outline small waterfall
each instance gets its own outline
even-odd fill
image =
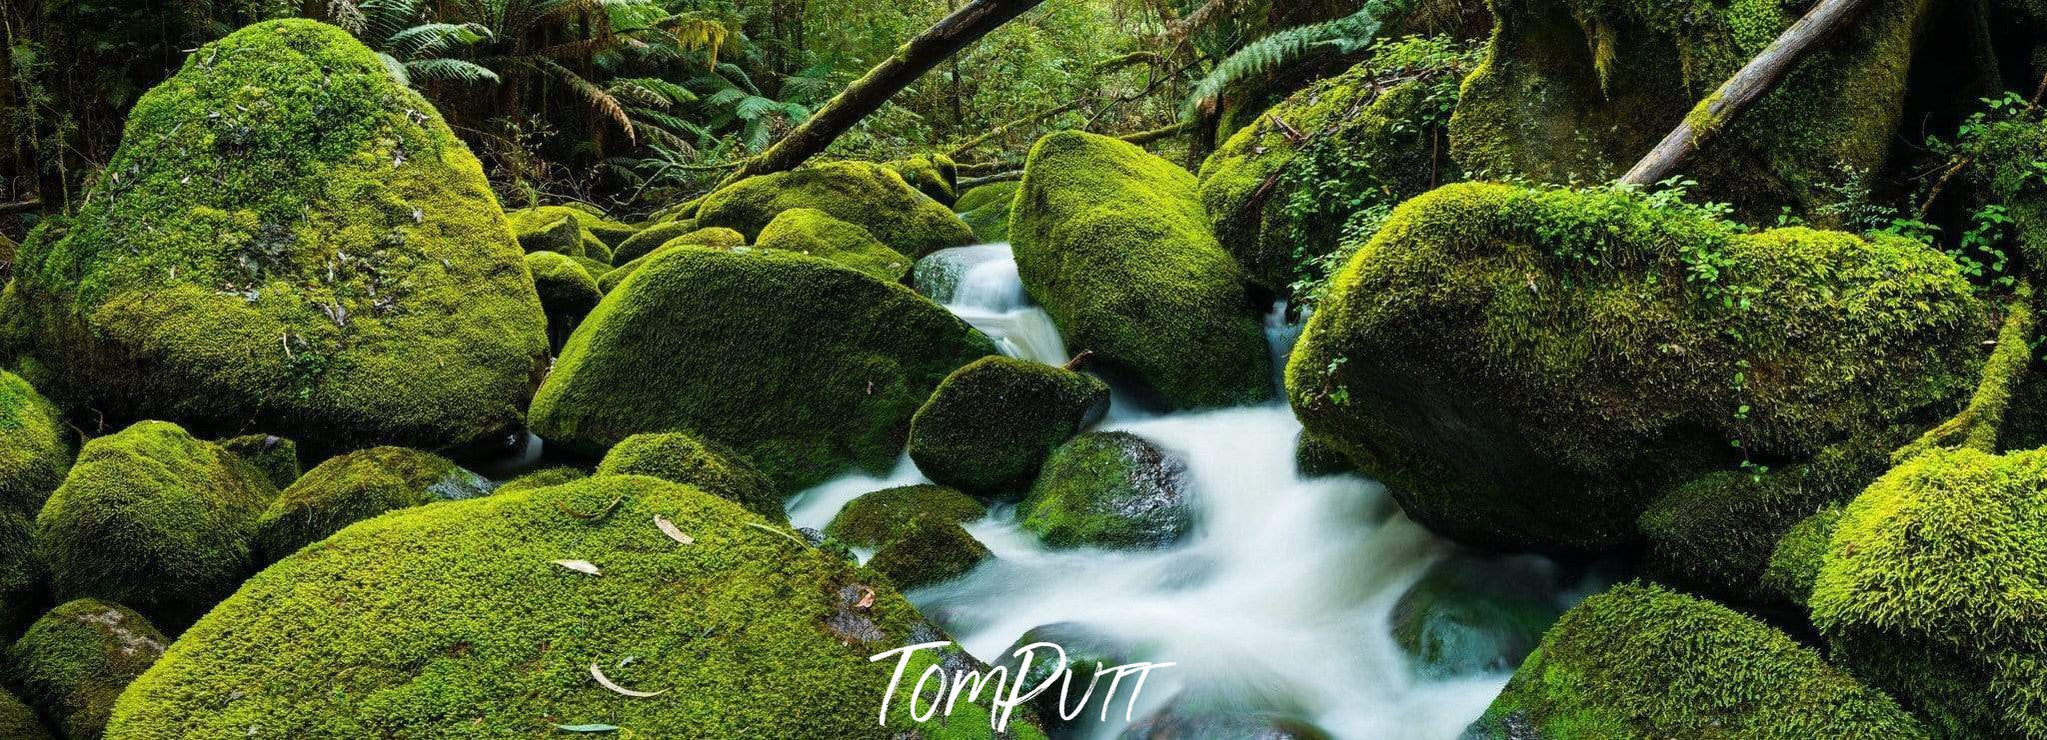
[[[994,340],[1004,355],[1055,365],[1069,361],[1063,341],[1049,315],[1030,300],[1023,287],[1009,244],[995,244],[945,249],[928,256],[918,264],[917,279],[928,295]]]

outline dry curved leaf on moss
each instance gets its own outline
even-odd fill
[[[574,571],[594,576],[601,576],[601,571],[595,564],[585,560],[553,560],[552,563],[561,567]]]
[[[658,514],[653,516],[654,523],[666,536],[680,544],[687,545],[693,544],[694,540],[691,536],[681,531],[673,522]]]
[[[621,730],[620,726],[598,723],[572,725],[556,724],[552,725],[553,729],[574,733],[607,733]]]
[[[666,689],[659,691],[647,692],[628,689],[614,682],[605,675],[597,662],[592,662],[589,667],[590,674],[597,683],[606,689],[625,696],[640,698],[648,698],[658,696],[667,693]]]

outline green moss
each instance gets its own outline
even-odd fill
[[[445,500],[460,500],[489,494],[490,482],[438,455],[397,447],[380,447],[348,453],[322,462],[281,493],[257,521],[255,542],[264,562],[276,561],[355,522],[390,511]]]
[[[1824,509],[1794,524],[1784,535],[1776,546],[1762,579],[1762,586],[1777,602],[1794,605],[1802,609],[1807,606],[1833,532],[1841,516],[1841,508]]]
[[[645,475],[692,486],[707,493],[736,502],[766,519],[777,522],[785,521],[782,495],[773,482],[741,456],[686,433],[640,433],[625,439],[612,448],[597,468],[596,475]]]
[[[1052,449],[1074,436],[1106,411],[1109,401],[1109,386],[1092,376],[1030,361],[997,356],[980,359],[947,377],[913,417],[908,450],[920,470],[934,481],[985,496],[1018,494],[1027,487]]]
[[[1811,617],[1839,660],[1865,680],[1889,690],[1924,713],[1942,734],[1952,736],[2035,736],[2047,734],[2047,590],[2047,466],[2047,449],[1998,456],[1973,449],[1932,449],[1896,467],[1848,505],[1835,526],[1810,597]]]
[[[613,255],[613,262],[622,265],[644,256],[671,240],[698,231],[695,219],[681,219],[661,222],[650,225],[619,244]]]
[[[48,604],[48,568],[38,536],[35,516],[0,507],[0,629],[6,634],[12,634],[37,616],[40,610]]]
[[[912,187],[947,207],[954,207],[958,199],[957,184],[957,165],[951,158],[943,154],[927,155],[919,154],[906,159],[890,162],[886,166],[893,170]]]
[[[815,208],[833,217],[863,227],[884,244],[914,259],[942,248],[965,245],[974,241],[971,229],[943,205],[916,191],[891,169],[877,164],[848,161],[814,165],[792,171],[748,178],[706,196],[696,220],[700,226],[726,226],[747,235],[756,235],[783,211],[794,208]]]
[[[746,247],[746,238],[734,230],[721,227],[708,227],[695,230],[662,243],[644,256],[636,258],[607,273],[599,282],[600,289],[607,294],[646,263],[646,259],[656,253],[672,249],[692,246],[724,250],[732,250]]]
[[[2032,115],[2015,119],[1998,121],[1982,126],[1958,153],[1971,158],[1972,166],[1965,170],[1966,178],[1989,204],[2002,206],[2009,217],[2017,245],[2031,265],[2047,264],[2047,173],[2043,173],[2036,163],[2047,160],[2047,123]]]
[[[569,259],[583,268],[593,279],[602,277],[615,269],[610,264],[586,257],[570,257]]]
[[[577,468],[564,466],[545,469],[522,475],[500,484],[495,490],[496,495],[548,487],[569,483],[588,477],[589,473]]]
[[[324,451],[384,442],[447,447],[496,438],[518,428],[546,355],[544,319],[516,245],[476,161],[425,100],[394,81],[376,55],[341,30],[303,19],[255,24],[195,51],[176,75],[137,101],[107,179],[74,217],[46,220],[24,247],[5,310],[8,344],[35,373],[26,377],[64,406],[89,407],[113,420],[160,417],[219,434],[260,427]]]
[[[50,740],[54,737],[40,721],[34,711],[10,693],[0,689],[0,736],[22,740]]]
[[[1989,358],[1984,364],[1977,387],[1967,406],[1954,417],[1927,431],[1911,443],[1895,450],[1891,460],[1902,462],[1935,447],[1965,447],[1991,453],[1998,450],[1998,439],[2015,394],[2019,393],[2033,364],[2037,316],[2031,306],[2032,288],[2022,283],[2013,302],[2007,309],[2005,318]]]
[[[963,193],[954,204],[955,211],[963,215],[993,205],[1003,205],[1006,212],[1008,203],[1013,202],[1015,194],[1020,186],[1020,182],[1012,180],[976,186]]]
[[[911,725],[904,710],[908,691],[899,691],[887,726],[876,726],[877,704],[894,666],[867,656],[913,642],[920,617],[887,583],[866,579],[843,560],[794,542],[733,503],[672,483],[641,476],[600,476],[565,485],[411,509],[362,522],[265,570],[183,635],[119,700],[108,734],[115,737],[242,735],[249,726],[283,737],[377,737],[441,728],[455,734],[497,737],[547,735],[552,724],[611,723],[641,737],[887,737],[916,728],[930,736],[986,736],[989,719],[980,707],[961,702],[945,727]],[[662,694],[649,698],[626,697],[601,688],[589,674],[594,663],[619,685]],[[603,571],[595,578],[549,562],[582,559]],[[694,539],[681,546],[653,525],[658,516]],[[580,520],[567,512],[608,509],[604,518]],[[913,661],[907,675],[917,676],[931,661]]]
[[[1752,233],[1729,225],[1702,207],[1619,191],[1532,190],[1500,185],[1462,184],[1444,187],[1404,204],[1335,278],[1322,308],[1311,317],[1288,366],[1288,391],[1307,430],[1338,447],[1364,472],[1386,482],[1408,515],[1438,532],[1478,545],[1585,552],[1609,550],[1633,540],[1637,515],[1673,485],[1749,461],[1776,469],[1803,462],[1845,439],[1868,443],[1902,424],[1927,423],[1954,412],[1973,387],[1992,323],[1952,259],[1918,242],[1791,228]]]
[[[74,456],[73,435],[58,409],[21,378],[11,373],[0,371],[0,507],[14,512],[32,514],[39,510],[52,491],[62,482]]]
[[[1620,175],[1715,92],[1720,84],[1771,43],[1804,12],[1776,0],[1496,0],[1496,24],[1485,61],[1467,78],[1450,130],[1451,153],[1467,170],[1520,175],[1548,183],[1600,182]],[[1918,41],[1935,5],[1925,0],[1891,0],[1875,5],[1839,38],[1796,67],[1778,87],[1689,159],[1684,175],[1697,179],[1710,197],[1734,202],[1747,217],[1775,217],[1783,206],[1822,223],[1844,177],[1860,186],[1885,165],[1903,113],[1905,93]]]
[[[914,518],[902,532],[878,550],[866,566],[886,577],[900,589],[911,589],[955,579],[991,556],[989,550],[957,523],[942,515],[922,514]]]
[[[507,219],[522,246],[527,252],[546,251],[591,258],[606,262],[613,261],[613,248],[622,244],[640,231],[632,226],[606,219],[593,208],[578,204],[540,206],[507,212]]]
[[[65,481],[47,501],[37,520],[39,538],[49,561],[52,588],[60,599],[95,597],[128,605],[152,616],[157,622],[173,626],[186,623],[232,591],[254,568],[250,539],[259,515],[278,493],[260,471],[218,445],[198,440],[176,425],[163,422],[139,422],[118,433],[87,442]]]
[[[1169,545],[1193,529],[1194,519],[1190,504],[1181,491],[1186,466],[1143,439],[1124,432],[1089,432],[1055,449],[1043,465],[1040,476],[1015,512],[1023,528],[1039,534],[1046,544],[1056,547],[1148,548]]]
[[[533,404],[533,429],[552,443],[593,454],[635,433],[682,430],[743,454],[787,492],[819,482],[850,466],[880,473],[893,467],[902,449],[912,414],[946,375],[975,358],[995,353],[989,340],[940,307],[900,285],[883,282],[825,260],[769,250],[743,254],[685,246],[648,257],[641,268],[612,291],[572,337]]]
[[[1298,475],[1305,478],[1344,474],[1355,472],[1350,462],[1337,448],[1303,431],[1297,438],[1294,457]]]
[[[927,516],[936,518],[944,523],[958,524],[978,520],[986,515],[986,509],[982,504],[958,490],[938,485],[909,485],[867,493],[848,503],[825,528],[824,535],[845,544],[858,547],[879,547],[898,538],[909,530],[913,519]]]
[[[885,281],[900,282],[909,272],[913,261],[881,243],[862,227],[833,218],[819,210],[803,208],[785,210],[762,229],[755,243],[756,248],[789,251],[828,259]]]
[[[984,244],[1008,242],[1014,195],[1021,183],[1016,181],[1011,181],[978,186],[961,196],[954,207],[973,231],[975,242]]]
[[[1861,684],[1776,629],[1718,604],[1651,586],[1627,584],[1588,599],[1562,616],[1466,737],[1707,737],[1712,738],[1929,737],[1929,731],[1888,696]]]
[[[267,434],[250,434],[219,441],[221,447],[238,456],[261,472],[272,485],[280,490],[289,486],[301,476],[302,470],[295,443],[291,440]]]
[[[553,252],[534,252],[527,255],[526,261],[548,323],[550,346],[558,350],[575,328],[603,297],[597,281],[587,270],[570,258]]]
[[[1234,405],[1262,400],[1271,394],[1270,363],[1265,337],[1243,285],[1244,275],[1212,236],[1190,174],[1136,146],[1106,137],[1068,131],[1043,138],[1033,147],[1017,197],[1011,235],[1021,278],[1031,296],[1045,306],[1073,351],[1093,350],[1098,363],[1114,372],[1127,373],[1157,391],[1170,406],[1188,408]]]
[[[101,737],[118,695],[160,657],[169,641],[143,616],[123,606],[94,599],[80,599],[63,604],[36,621],[8,652],[12,675],[27,701],[40,708],[70,739],[85,740]]]

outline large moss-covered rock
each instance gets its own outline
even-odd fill
[[[1183,490],[1186,465],[1144,439],[1125,432],[1090,432],[1079,436],[1055,449],[1045,462],[1038,479],[1016,512],[1023,529],[1038,533],[1047,544],[1057,547],[1149,548],[1166,546],[1178,540],[1193,528],[1195,519],[1191,504]]]
[[[771,521],[784,522],[783,496],[772,481],[745,459],[731,451],[684,433],[667,432],[639,434],[626,438],[611,449],[596,469],[597,475],[644,475],[687,485],[734,502]]]
[[[731,228],[749,236],[756,235],[781,212],[794,208],[814,208],[840,220],[861,226],[887,246],[914,259],[941,248],[966,245],[973,241],[972,230],[945,206],[912,188],[894,171],[880,164],[847,161],[814,165],[785,172],[747,178],[705,197],[696,218],[699,227],[719,226]]]
[[[1090,375],[1029,361],[999,356],[980,359],[949,376],[913,417],[908,449],[919,470],[936,482],[993,497],[1026,489],[1051,450],[1074,436],[1105,413],[1109,402],[1109,386]]]
[[[1271,395],[1271,375],[1267,344],[1243,284],[1244,275],[1212,235],[1191,174],[1133,145],[1103,136],[1068,131],[1043,138],[1032,149],[1016,201],[1011,234],[1020,275],[1031,296],[1046,307],[1073,351],[1092,350],[1100,366],[1136,377],[1174,407],[1222,406],[1259,401]]]
[[[1862,685],[1777,629],[1715,603],[1650,586],[1628,584],[1587,599],[1558,620],[1466,737],[1492,738],[1745,737],[1764,738],[1867,737],[1908,738],[1931,736],[1926,727],[1884,693]]]
[[[897,691],[887,726],[876,725],[878,702],[895,666],[867,656],[914,642],[919,614],[886,583],[868,579],[834,556],[804,546],[733,503],[681,485],[642,476],[600,476],[565,485],[410,509],[360,523],[263,571],[191,629],[119,699],[108,734],[115,737],[240,736],[251,726],[281,737],[378,737],[444,733],[498,737],[548,735],[554,725],[609,724],[644,737],[888,737],[917,728],[930,737],[986,737],[989,719],[979,707],[961,701],[947,724],[913,725],[905,712],[908,690]],[[592,680],[593,664],[619,685],[660,695],[623,697]],[[654,524],[659,516],[694,541],[680,545]],[[602,573],[593,576],[558,565],[561,560],[584,560]],[[905,673],[915,677],[932,661],[927,651]],[[569,515],[608,508],[609,515],[591,520]]]
[[[637,234],[638,230],[629,225],[607,219],[593,208],[576,204],[540,206],[507,212],[507,218],[522,247],[528,252],[547,251],[572,256],[586,257],[606,262],[613,262],[613,248]]]
[[[182,625],[233,591],[256,566],[250,546],[257,519],[278,492],[260,471],[218,445],[198,440],[173,423],[146,421],[86,443],[64,483],[51,496],[37,518],[40,540],[48,558],[52,587],[59,598],[95,597],[128,605],[167,625]]]
[[[887,167],[893,170],[912,187],[947,207],[953,207],[958,199],[957,185],[958,175],[956,162],[944,154],[920,155],[887,163]]]
[[[1532,190],[1500,185],[1460,184],[1439,189],[1405,204],[1336,277],[1324,305],[1310,320],[1287,368],[1291,402],[1308,431],[1339,448],[1363,471],[1386,482],[1408,515],[1436,531],[1473,544],[1586,552],[1612,549],[1634,539],[1635,518],[1670,485],[1749,460],[1775,465],[1810,458],[1831,444],[1886,433],[1895,423],[1950,415],[1968,395],[1995,325],[1950,257],[1915,241],[1795,228],[1745,231],[1669,199],[1611,191]]]
[[[112,418],[165,418],[208,430],[265,429],[324,450],[382,443],[443,447],[496,438],[518,428],[546,355],[544,316],[510,233],[478,164],[423,98],[393,80],[376,55],[343,31],[307,20],[255,24],[194,52],[179,73],[138,100],[104,185],[74,217],[47,224],[24,246],[7,302],[8,333],[24,376],[61,403],[90,407]]]
[[[1778,542],[1762,578],[1762,587],[1767,595],[1778,603],[1795,606],[1803,610],[1807,607],[1834,530],[1843,511],[1839,508],[1826,508],[1794,524]]]
[[[39,610],[48,604],[48,568],[40,541],[34,513],[23,513],[0,508],[0,627],[10,634],[36,617]]]
[[[145,617],[123,606],[94,599],[81,599],[62,604],[35,622],[7,653],[13,682],[22,687],[24,700],[40,708],[71,740],[89,740],[101,737],[118,695],[160,657],[169,642]]]
[[[58,409],[21,378],[11,373],[0,371],[0,509],[33,515],[39,510],[51,492],[62,482],[74,455],[71,432]]]
[[[748,254],[684,247],[651,256],[637,272],[609,294],[570,341],[533,404],[533,428],[549,441],[592,454],[638,432],[686,431],[742,454],[787,492],[816,483],[850,466],[883,473],[894,465],[905,441],[911,416],[943,378],[962,365],[995,351],[989,340],[939,306],[907,289],[818,258],[765,250]]]
[[[1899,465],[1844,508],[1825,550],[1809,601],[1812,621],[1850,671],[1918,708],[1944,736],[2014,737],[2047,735],[2047,536],[2047,448],[1999,456],[1970,449],[1929,451]]]
[[[992,205],[1003,204],[1006,210],[1006,204],[1013,202],[1015,194],[1020,186],[1020,182],[1012,180],[976,186],[966,191],[954,204],[955,210],[963,215]]]
[[[950,517],[936,514],[924,514],[914,517],[901,532],[879,548],[866,566],[887,577],[901,589],[911,589],[950,580],[966,573],[991,556],[990,551]]]
[[[535,252],[527,255],[526,261],[547,320],[547,328],[551,348],[559,349],[582,320],[603,297],[598,282],[585,268],[570,258],[554,252]]]
[[[763,249],[777,249],[810,255],[834,261],[884,281],[899,282],[909,273],[913,261],[877,240],[863,227],[837,219],[817,209],[797,208],[784,211],[760,231],[754,246]]]
[[[589,472],[573,467],[562,466],[544,469],[522,475],[499,484],[493,493],[502,494],[555,486],[580,480],[589,476]]]
[[[489,481],[437,455],[400,447],[380,447],[344,454],[321,463],[280,494],[263,513],[257,523],[256,544],[265,562],[282,558],[353,523],[390,511],[438,501],[467,499],[489,494],[493,487]]]
[[[897,538],[908,530],[913,520],[921,516],[930,516],[954,524],[976,521],[986,515],[986,506],[956,489],[935,485],[910,485],[881,490],[862,495],[847,504],[824,529],[823,534],[847,545],[862,547],[879,547]]]
[[[647,258],[656,253],[672,249],[692,246],[723,250],[743,249],[747,244],[745,236],[734,230],[722,227],[708,227],[693,230],[680,236],[669,239],[655,247],[645,255],[624,263],[602,276],[599,281],[600,290],[607,294],[646,263]]]
[[[1727,127],[1687,161],[1686,176],[1697,179],[1712,198],[1733,201],[1750,216],[1775,217],[1783,205],[1813,217],[1840,200],[1834,193],[1869,184],[1887,160],[1903,112],[1907,84],[1922,29],[1937,4],[1923,0],[1881,0],[1793,70],[1780,85],[1731,125],[1714,121],[1702,111],[1718,86],[1773,41],[1805,12],[1804,6],[1766,0],[1656,2],[1635,0],[1498,0],[1492,3],[1496,26],[1485,60],[1467,79],[1450,130],[1453,155],[1467,170],[1520,175],[1548,183],[1599,182],[1618,177],[1688,115],[1700,129]]]

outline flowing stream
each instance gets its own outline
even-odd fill
[[[1379,484],[1355,475],[1299,477],[1293,453],[1300,426],[1284,402],[1227,410],[1154,414],[1138,409],[1119,392],[1101,429],[1123,430],[1143,437],[1188,464],[1186,486],[1201,522],[1195,532],[1168,549],[1137,551],[1047,548],[1013,522],[1013,507],[995,507],[987,518],[966,526],[995,556],[961,579],[913,591],[908,597],[975,656],[991,663],[1012,663],[1003,654],[1026,630],[1055,623],[1125,647],[1124,659],[1176,663],[1151,674],[1130,717],[1139,720],[1177,698],[1230,712],[1269,713],[1306,721],[1338,738],[1454,737],[1483,710],[1506,680],[1505,672],[1455,679],[1418,678],[1389,634],[1389,612],[1408,586],[1455,548],[1404,518]],[[1053,364],[1068,358],[1050,318],[1026,297],[1007,244],[945,249],[919,264],[919,284],[951,310],[993,338],[1005,354]],[[852,498],[877,489],[926,481],[906,456],[889,476],[849,475],[803,492],[790,501],[790,518],[796,526],[821,528]],[[1113,737],[1124,729],[1128,693],[1119,693],[1105,723],[1092,707],[1080,737]],[[1267,324],[1276,357],[1282,360],[1299,332],[1275,315]]]

